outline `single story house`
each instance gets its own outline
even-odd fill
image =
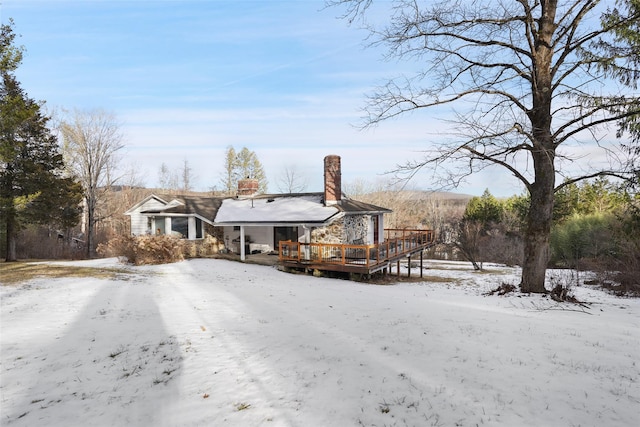
[[[383,215],[391,210],[370,204],[348,199],[342,194],[341,181],[341,160],[339,156],[329,155],[324,158],[324,191],[315,193],[281,194],[257,194],[257,181],[252,179],[240,180],[236,197],[200,197],[158,194],[152,194],[133,206],[124,213],[130,217],[132,235],[155,234],[174,234],[190,240],[205,238],[207,227],[220,227],[226,249],[238,253],[243,261],[248,254],[259,252],[277,252],[281,241],[296,241],[306,243],[378,244],[384,240],[384,226]]]

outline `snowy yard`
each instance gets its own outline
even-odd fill
[[[488,266],[490,273],[474,273],[468,264],[429,262],[426,282],[376,285],[282,273],[273,268],[227,261],[199,259],[161,266],[131,267],[116,280],[92,278],[36,279],[25,284],[1,286],[1,425],[14,426],[538,426],[640,426],[640,300],[617,298],[586,286],[576,288],[577,298],[591,303],[588,308],[556,303],[542,296],[482,296],[502,282],[518,283],[518,271],[502,266]],[[119,266],[114,258],[73,263],[98,268]]]

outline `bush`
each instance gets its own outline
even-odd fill
[[[107,244],[100,244],[97,250],[100,255],[109,256],[118,256],[126,259],[126,261],[135,265],[160,264],[176,262],[184,259],[183,249],[184,245],[184,241],[175,237],[167,235],[147,235],[143,236],[119,236],[110,240]]]
[[[193,258],[204,257],[216,254],[224,247],[219,239],[213,236],[207,235],[204,239],[198,240],[190,240],[184,241],[183,254],[185,258]]]

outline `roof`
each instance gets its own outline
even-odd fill
[[[171,202],[164,208],[160,209],[143,211],[143,213],[161,213],[184,214],[193,214],[198,215],[212,222],[213,222],[224,198],[216,197],[186,196],[179,195],[171,197]]]
[[[191,196],[179,195],[156,194],[152,194],[135,205],[124,213],[129,215],[135,210],[153,199],[161,202],[164,206],[151,207],[140,211],[140,213],[149,214],[172,214],[195,215],[199,216],[212,223],[224,198],[216,197]]]
[[[345,198],[343,198],[341,202],[342,203],[336,206],[342,211],[346,213],[371,214],[387,213],[391,213],[392,210],[367,203]]]
[[[359,201],[343,198],[340,204],[325,206],[323,198],[325,193],[295,193],[291,194],[258,195],[251,197],[229,198],[158,194],[153,194],[146,198],[129,209],[126,213],[130,215],[133,211],[143,206],[152,199],[161,203],[156,206],[147,208],[138,212],[145,214],[161,214],[194,215],[199,216],[215,225],[227,225],[254,224],[258,225],[275,224],[326,224],[341,216],[353,214],[373,214],[388,213],[392,210]]]
[[[334,206],[324,206],[321,195],[311,195],[295,196],[275,196],[229,199],[224,200],[216,216],[215,225],[238,224],[297,223],[325,223],[341,212]]]

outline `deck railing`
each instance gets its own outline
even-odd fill
[[[279,260],[304,264],[308,263],[319,264],[361,266],[369,268],[379,264],[385,263],[390,260],[425,248],[435,241],[434,230],[395,229],[385,229],[385,238],[383,243],[367,245],[319,243],[304,243],[289,241],[279,241]]]

